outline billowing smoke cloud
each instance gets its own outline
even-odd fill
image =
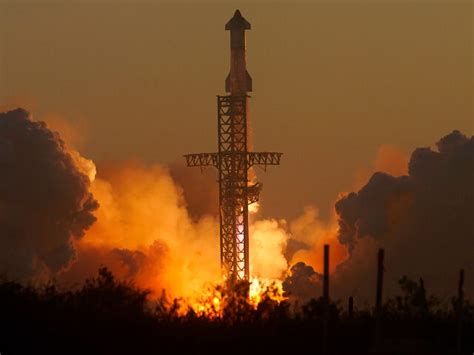
[[[330,246],[330,271],[334,272],[339,265],[348,258],[348,246],[340,242],[338,230],[339,230],[338,217],[335,209],[327,222],[320,218],[318,208],[314,206],[306,206],[301,216],[297,218],[289,223],[289,238],[285,255],[291,266],[301,262],[312,267],[315,272],[319,273],[323,273],[323,248],[326,243]],[[378,148],[374,159],[366,166],[362,166],[357,169],[354,174],[354,180],[351,185],[353,189],[359,189],[364,186],[369,178],[377,171],[383,171],[396,176],[407,174],[408,158],[407,154],[393,145],[383,144]],[[293,285],[293,294],[296,294],[297,285],[303,285],[303,281]],[[314,296],[320,297],[319,292]],[[303,289],[301,294],[306,294]],[[302,273],[299,279],[303,279]],[[311,279],[307,281],[311,284]]]
[[[438,151],[427,148],[417,148],[410,158],[408,175],[397,177],[384,173],[375,173],[364,187],[357,193],[352,192],[338,201],[335,206],[339,219],[339,240],[348,247],[351,254],[349,260],[338,268],[339,285],[341,292],[359,293],[363,295],[372,293],[375,270],[375,258],[377,247],[386,248],[386,262],[387,288],[389,293],[396,284],[395,280],[405,274],[414,278],[423,277],[429,289],[442,294],[452,293],[455,289],[457,269],[462,268],[468,269],[466,275],[473,275],[474,268],[474,137],[468,138],[456,130],[436,143]],[[472,282],[465,282],[469,290],[473,289]]]
[[[94,173],[89,169],[92,163],[83,158],[76,152],[68,149],[57,133],[50,131],[45,123],[32,121],[27,111],[18,109],[0,114],[0,164],[2,173],[0,179],[0,273],[8,277],[21,280],[27,280],[42,274],[46,276],[66,268],[75,258],[74,242],[80,239],[95,220],[93,213],[99,205],[89,190],[91,181],[89,175]]]
[[[172,178],[183,190],[183,195],[187,209],[191,217],[196,220],[205,216],[213,216],[218,217],[219,213],[218,204],[219,198],[217,181],[218,177],[216,171],[213,167],[205,169],[191,169],[185,165],[182,160],[176,161],[169,165],[169,171]]]
[[[183,189],[172,177],[169,169],[159,165],[147,166],[134,162],[100,166],[100,173],[91,188],[102,207],[97,211],[97,221],[78,244],[78,259],[67,272],[62,275],[61,281],[71,284],[82,281],[95,273],[98,267],[106,264],[118,278],[132,278],[138,286],[152,290],[156,296],[165,288],[170,295],[177,297],[192,297],[204,290],[204,284],[220,282],[219,234],[218,219],[212,214],[203,213],[209,203],[206,199],[201,209],[196,200],[194,210],[200,213],[191,216]],[[287,235],[284,226],[273,220],[255,222],[251,224],[251,274],[265,279],[280,278],[289,265],[283,255],[286,244]]]
[[[0,273],[21,281],[27,281],[34,277],[39,281],[45,281],[53,277],[63,286],[75,286],[94,275],[99,267],[107,266],[117,278],[132,280],[140,287],[148,289],[158,296],[164,288],[173,297],[198,297],[207,284],[221,282],[217,209],[218,198],[215,174],[200,174],[199,170],[192,170],[175,163],[167,167],[156,164],[149,166],[133,161],[100,164],[100,173],[97,179],[95,165],[65,144],[58,134],[48,129],[45,123],[32,121],[26,111],[19,110],[0,115],[0,160],[5,172],[0,179]],[[267,281],[283,276],[289,265],[283,254],[288,236],[284,226],[277,221],[269,220],[251,223],[251,274]],[[65,137],[74,137],[76,132],[59,117],[54,117],[55,127],[66,133]]]
[[[286,278],[283,283],[283,288],[290,301],[296,301],[305,303],[311,299],[319,297],[322,293],[322,275],[314,271],[312,267],[302,262],[299,262],[292,266]]]
[[[132,162],[101,165],[100,177],[95,179],[95,165],[66,146],[62,140],[43,123],[32,121],[24,110],[17,110],[0,115],[0,163],[3,169],[0,179],[0,272],[16,279],[26,280],[38,275],[51,276],[55,273],[61,283],[75,284],[95,274],[100,265],[108,266],[118,278],[132,279],[140,286],[159,293],[165,288],[172,296],[191,296],[203,289],[203,284],[220,281],[219,250],[219,232],[217,214],[217,185],[212,174],[203,175],[175,164],[168,168],[159,165],[147,166]],[[373,291],[377,248],[386,248],[386,294],[393,294],[397,279],[405,274],[412,278],[423,277],[429,290],[436,292],[454,289],[456,271],[462,267],[466,269],[466,286],[468,293],[473,286],[474,206],[474,141],[455,131],[437,142],[438,151],[422,147],[412,154],[407,172],[405,155],[392,146],[382,146],[372,167],[385,171],[374,174],[359,192],[347,194],[336,203],[334,216],[328,221],[321,221],[316,207],[308,207],[300,217],[292,221],[259,220],[255,214],[251,217],[250,255],[251,275],[266,279],[279,279],[292,266],[284,283],[285,290],[301,301],[320,296],[323,244],[331,245],[331,294],[336,298],[352,294],[356,299],[372,297]],[[359,172],[356,187],[370,175],[367,169]]]
[[[288,269],[288,263],[283,253],[286,247],[288,235],[285,229],[285,225],[284,221],[268,220],[260,220],[251,224],[250,229],[250,271],[252,276],[276,279],[280,279]]]
[[[90,188],[102,206],[97,212],[97,221],[78,244],[78,259],[68,272],[62,275],[62,281],[69,283],[80,282],[94,274],[100,265],[108,266],[118,278],[133,278],[137,285],[151,290],[159,295],[164,288],[173,296],[189,296],[201,289],[205,282],[215,282],[220,278],[218,231],[217,219],[208,215],[195,220],[188,213],[182,189],[171,177],[168,169],[158,165],[146,166],[137,162],[124,162],[116,164],[100,164],[99,175]]]
[[[303,247],[295,252],[291,259],[291,264],[302,262],[312,266],[314,270],[321,273],[323,270],[323,249],[325,244],[329,244],[331,251],[331,271],[333,271],[337,265],[347,258],[347,252],[346,247],[341,244],[337,238],[337,224],[334,218],[327,222],[323,221],[319,218],[319,214],[317,208],[309,206],[305,208],[303,215],[290,222],[290,231],[292,240],[302,243]]]

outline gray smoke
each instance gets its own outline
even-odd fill
[[[458,131],[454,131],[437,142],[437,151],[427,148],[419,148],[414,151],[409,162],[409,175],[396,177],[380,172],[374,174],[366,185],[357,193],[353,192],[338,201],[335,206],[339,219],[339,240],[348,247],[351,255],[348,261],[340,266],[336,276],[341,293],[373,294],[375,270],[375,257],[377,248],[382,247],[386,248],[386,272],[388,294],[396,285],[396,280],[404,275],[416,279],[422,276],[426,281],[427,288],[445,295],[455,293],[457,271],[461,268],[465,268],[467,277],[466,284],[469,293],[474,289],[473,281],[474,265],[474,137],[469,138]]]
[[[92,212],[99,207],[89,190],[91,180],[79,170],[58,133],[50,131],[44,122],[36,122],[31,119],[28,112],[22,109],[16,110],[0,114],[0,273],[8,277],[25,281],[35,276],[40,272],[54,273],[68,266],[75,257],[73,240],[81,238],[86,230],[94,223],[95,218]]]
[[[174,182],[181,186],[186,204],[187,211],[194,220],[198,220],[207,215],[218,216],[219,212],[218,207],[218,200],[219,200],[217,179],[218,179],[215,169],[211,167],[202,171],[196,168],[191,169],[185,165],[183,158],[170,164],[169,169],[170,174]]]
[[[138,273],[140,269],[146,261],[146,255],[139,251],[135,250],[123,249],[116,248],[111,250],[111,253],[120,260],[122,264],[127,265],[128,273],[127,277],[134,277]]]
[[[322,283],[322,275],[315,272],[312,267],[302,262],[299,262],[291,267],[289,274],[284,281],[282,285],[286,295],[288,296],[290,301],[298,301],[301,305],[307,302],[312,298],[316,298],[321,295],[322,289],[321,285]]]

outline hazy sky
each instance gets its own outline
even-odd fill
[[[180,159],[181,154],[216,150],[216,94],[224,94],[224,81],[229,69],[229,34],[223,28],[237,7],[252,25],[248,38],[248,70],[253,78],[251,117],[256,150],[271,150],[285,152],[281,165],[258,177],[265,183],[263,198],[266,215],[291,218],[300,213],[305,205],[314,204],[327,212],[338,193],[351,187],[356,169],[370,165],[380,144],[393,144],[408,152],[419,146],[428,146],[454,129],[473,135],[473,8],[471,1],[394,1],[254,1],[250,2],[158,1],[0,1],[0,103],[21,102],[38,117],[50,113],[58,114],[83,130],[85,137],[80,146],[81,152],[95,161],[130,158],[165,164]]]

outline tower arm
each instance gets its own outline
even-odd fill
[[[278,165],[280,164],[280,160],[283,153],[271,152],[249,152],[248,155],[248,166],[250,167],[256,165],[262,166],[265,170],[268,165]]]
[[[218,153],[196,153],[194,154],[188,154],[184,155],[185,160],[186,158],[186,163],[188,167],[199,167],[203,168],[204,167],[211,166],[218,167]]]

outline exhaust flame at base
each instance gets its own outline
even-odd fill
[[[252,310],[256,310],[261,303],[267,301],[275,302],[279,304],[287,299],[284,294],[281,280],[261,279],[253,277],[249,283],[245,282],[235,285],[231,288],[220,285],[212,287],[208,287],[204,293],[199,297],[188,301],[182,300],[181,307],[179,313],[184,314],[191,309],[197,316],[213,319],[224,318],[227,307],[235,307],[236,303],[249,307]]]

